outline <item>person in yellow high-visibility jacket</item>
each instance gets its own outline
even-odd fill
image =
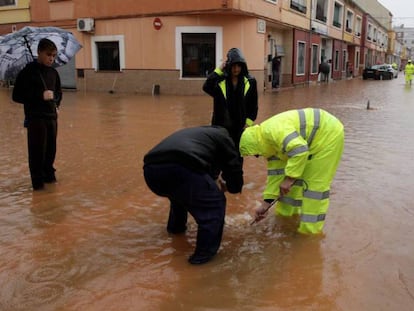
[[[342,155],[344,144],[344,128],[341,122],[333,115],[321,109],[309,108],[295,110],[290,110],[276,115],[257,125],[246,128],[242,134],[239,147],[241,156],[262,156],[268,159],[268,173],[266,186],[263,195],[264,202],[256,210],[256,220],[263,219],[272,201],[279,197],[275,210],[277,215],[287,216],[300,215],[300,223],[297,231],[306,234],[316,234],[322,232],[326,215],[329,205],[330,186],[335,174]]]
[[[408,60],[408,61],[405,67],[405,77],[406,83],[411,85],[412,83],[413,76],[414,72],[414,65],[411,60]]]

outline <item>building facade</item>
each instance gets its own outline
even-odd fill
[[[172,1],[152,0],[124,0],[120,2],[105,0],[0,0],[0,35],[22,28],[26,25],[41,26],[52,25],[72,31],[83,46],[71,63],[59,69],[67,86],[82,90],[105,91],[114,89],[120,92],[151,93],[156,89],[165,94],[183,94],[194,95],[203,94],[202,86],[208,73],[225,61],[227,51],[234,46],[242,50],[247,61],[250,73],[257,79],[259,90],[270,90],[273,78],[272,61],[276,56],[280,61],[278,73],[279,86],[285,87],[319,82],[318,66],[323,60],[330,64],[330,79],[340,79],[358,77],[366,66],[379,62],[386,62],[389,49],[391,25],[386,19],[393,15],[375,0],[360,1],[344,0],[197,0]]]

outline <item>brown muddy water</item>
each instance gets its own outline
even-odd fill
[[[23,117],[22,105],[10,102],[10,92],[6,89],[0,90],[0,176],[0,311],[51,310],[221,310],[414,310],[414,180],[414,88],[405,87],[402,76],[394,81],[364,81],[357,79],[261,94],[259,121],[285,110],[310,106],[324,108],[340,118],[345,125],[346,137],[344,155],[331,191],[331,201],[323,236],[309,237],[294,234],[294,225],[277,220],[272,213],[260,223],[250,226],[254,207],[259,204],[266,175],[265,163],[261,159],[249,158],[245,160],[245,187],[241,195],[228,195],[227,215],[222,245],[218,254],[210,263],[200,266],[187,264],[187,258],[193,251],[197,227],[191,217],[188,233],[181,236],[169,236],[165,229],[169,202],[152,194],[145,185],[142,172],[142,157],[149,149],[167,135],[180,128],[208,124],[213,101],[208,96],[182,97],[162,95],[158,97],[120,94],[65,92],[59,119],[58,151],[56,162],[58,183],[47,187],[45,191],[32,193],[27,163],[26,132],[22,125]],[[368,99],[373,109],[366,110]]]

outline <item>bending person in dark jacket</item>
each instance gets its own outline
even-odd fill
[[[251,126],[256,119],[258,111],[258,104],[257,83],[254,77],[250,76],[248,71],[247,64],[240,50],[236,48],[231,48],[227,54],[227,61],[213,71],[207,78],[203,86],[203,90],[214,98],[214,106],[212,120],[212,125],[217,125],[225,127],[229,132],[237,148],[238,148],[241,134],[246,126]]]
[[[20,103],[24,104],[25,124],[27,128],[28,146],[29,166],[33,189],[38,190],[44,188],[44,183],[50,183],[56,181],[54,164],[56,152],[57,126],[57,108],[59,107],[62,97],[61,84],[59,74],[52,66],[57,55],[57,49],[53,41],[44,38],[39,41],[38,48],[38,60],[28,64],[18,75],[14,87],[12,96],[14,101]]]
[[[189,262],[193,264],[201,264],[210,260],[217,252],[221,243],[224,224],[226,201],[224,192],[240,193],[243,185],[243,177],[242,164],[235,146],[225,128],[212,126],[204,126],[180,130],[167,137],[146,154],[144,158],[144,177],[149,188],[157,195],[167,197],[170,201],[170,209],[167,229],[168,233],[181,233],[187,230],[187,211],[193,216],[198,225],[196,248],[194,252],[189,258]],[[221,178],[216,182],[215,178],[221,170]]]

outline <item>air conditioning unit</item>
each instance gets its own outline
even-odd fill
[[[86,32],[90,32],[94,30],[94,19],[92,18],[78,18],[77,21],[77,30],[79,31]]]

